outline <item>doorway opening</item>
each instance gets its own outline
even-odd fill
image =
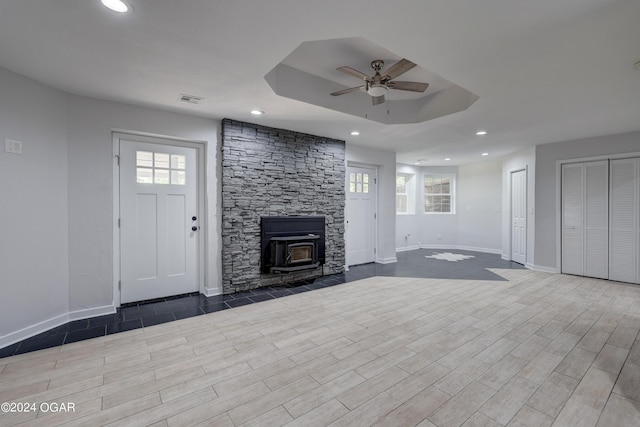
[[[136,134],[114,133],[114,302],[116,306],[126,303],[204,291],[204,245],[206,225],[204,203],[204,143]]]

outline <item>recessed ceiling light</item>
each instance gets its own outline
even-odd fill
[[[357,136],[360,135],[360,132],[356,130],[353,131],[352,130],[350,134],[353,136]]]
[[[488,132],[484,130],[480,130],[476,132],[476,135],[481,136],[488,134],[486,133]]]
[[[450,158],[444,158],[444,161],[449,161],[452,159]]]
[[[490,154],[486,152],[481,154],[483,156],[487,156]]]
[[[259,116],[265,114],[264,110],[254,109],[249,112],[253,115]]]
[[[124,13],[129,12],[130,8],[127,3],[121,0],[101,0],[101,3],[106,7],[113,11],[120,13]]]

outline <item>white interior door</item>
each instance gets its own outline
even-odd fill
[[[610,262],[609,278],[613,280],[636,283],[640,283],[640,275],[638,271],[640,262],[639,246],[640,232],[639,194],[640,190],[640,161],[636,159],[611,160],[610,181]]]
[[[609,217],[608,188],[609,164],[607,160],[570,164],[563,164],[562,169],[562,213],[561,234],[562,238],[561,259],[561,272],[566,273],[607,279],[609,275]]]
[[[197,150],[193,148],[120,139],[120,185],[121,303],[143,300],[198,291],[199,286],[198,275],[198,244],[199,234],[197,196]]]
[[[367,263],[375,261],[375,240],[377,175],[375,169],[349,166],[347,170],[348,174],[346,225],[346,261],[348,266]]]
[[[584,233],[583,218],[584,199],[583,192],[583,169],[582,164],[566,164],[562,166],[562,192],[561,196],[562,202],[561,214],[562,218],[561,227],[561,273],[582,275],[584,270],[583,260],[584,244],[583,237]]]
[[[511,172],[511,222],[512,226],[511,237],[511,260],[522,264],[526,264],[526,246],[527,224],[526,218],[527,204],[527,179],[526,170]]]
[[[609,277],[609,214],[608,191],[609,161],[586,162],[583,167],[584,185],[584,237],[584,271],[582,275],[605,279]]]

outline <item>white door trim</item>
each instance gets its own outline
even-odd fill
[[[348,216],[346,211],[347,207],[346,201],[348,197],[349,189],[349,177],[348,168],[352,167],[369,169],[373,171],[373,175],[375,182],[373,195],[374,199],[374,244],[374,249],[375,253],[374,262],[386,263],[379,258],[378,247],[378,234],[379,230],[378,211],[378,199],[379,185],[378,181],[379,173],[379,166],[375,165],[351,161],[347,161],[347,172],[345,175],[345,225],[345,271],[349,270],[348,252],[347,229],[348,226],[347,221]]]
[[[112,129],[113,175],[113,301],[114,307],[120,307],[121,296],[120,289],[121,274],[120,231],[119,225],[120,211],[120,170],[119,166],[120,140],[124,139],[155,144],[179,146],[196,149],[198,171],[197,194],[197,205],[198,217],[203,220],[197,222],[201,232],[199,241],[197,267],[199,293],[206,293],[205,285],[207,281],[206,274],[206,262],[208,258],[206,252],[207,220],[207,212],[205,200],[206,188],[205,170],[206,166],[206,142],[161,135],[116,129]]]

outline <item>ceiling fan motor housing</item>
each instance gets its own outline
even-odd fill
[[[382,60],[374,60],[371,62],[371,66],[377,73],[381,71],[381,70],[384,65],[384,61]]]

